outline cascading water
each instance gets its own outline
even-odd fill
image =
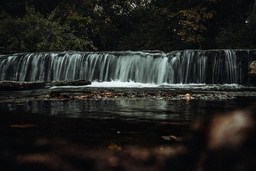
[[[221,84],[225,83],[229,84],[231,83],[242,84],[246,81],[247,73],[248,63],[248,51],[244,51],[241,56],[241,51],[229,50],[214,50],[210,51],[196,50],[186,50],[184,51],[174,51],[169,53],[157,52],[83,52],[49,53],[24,53],[9,55],[4,55],[0,56],[0,80],[31,81],[75,80],[80,79],[94,81],[106,81],[117,80],[123,82],[132,81],[142,83],[149,83],[160,84],[167,83],[171,84],[182,83],[186,84],[191,83]],[[239,51],[240,56],[236,55]]]

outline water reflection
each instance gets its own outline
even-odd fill
[[[30,101],[18,103],[0,104],[0,111],[5,112],[22,112],[35,114],[39,114],[49,116],[66,117],[85,118],[108,119],[121,119],[134,120],[138,119],[157,120],[168,120],[185,121],[189,121],[202,117],[210,115],[214,113],[231,111],[244,104],[237,100],[221,101],[209,101],[195,100],[191,101],[179,100],[168,101],[164,100],[123,100],[101,100],[99,101],[95,100],[81,101],[77,100],[65,101]]]

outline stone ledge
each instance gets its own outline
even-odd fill
[[[0,81],[0,90],[5,91],[14,91],[18,90],[35,89],[40,89],[45,87],[47,85],[43,82],[29,82],[21,81],[23,82],[19,81]]]

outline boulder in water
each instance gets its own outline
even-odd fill
[[[256,61],[252,61],[249,66],[249,74],[256,75]]]
[[[249,66],[249,83],[253,85],[256,85],[256,61],[252,61]]]

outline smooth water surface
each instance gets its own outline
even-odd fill
[[[58,101],[31,101],[15,103],[0,103],[0,111],[5,113],[12,112],[16,112],[39,115],[48,116],[60,117],[75,118],[83,118],[104,120],[105,119],[136,120],[143,120],[154,121],[158,120],[165,121],[171,120],[181,122],[189,122],[202,117],[206,117],[212,114],[231,111],[237,109],[244,107],[250,103],[245,99],[238,99],[219,101],[215,101],[193,100],[189,101],[183,100],[161,100],[145,99],[141,100],[131,99],[122,99],[120,100],[90,100],[84,101],[80,100]]]

